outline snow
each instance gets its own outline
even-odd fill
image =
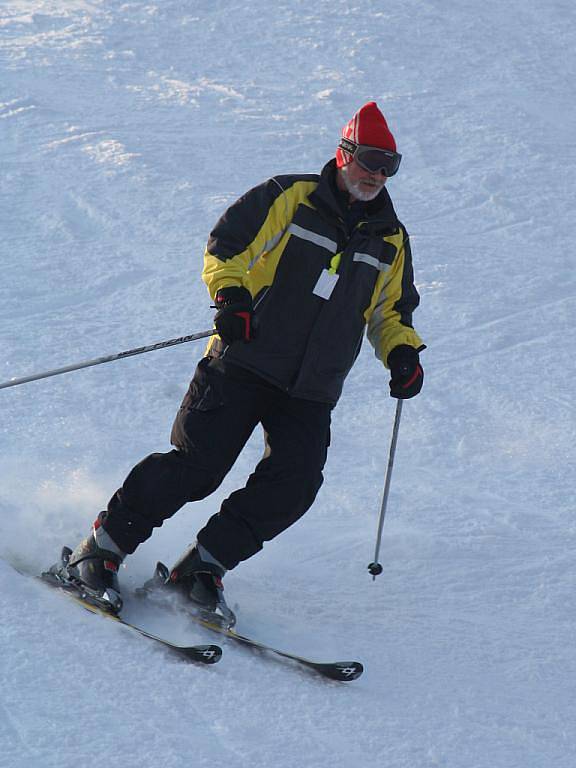
[[[333,153],[341,125],[369,98],[379,101],[405,155],[400,174],[388,184],[399,214],[411,233],[422,303],[414,319],[429,348],[423,355],[427,381],[421,396],[405,404],[382,548],[383,574],[373,581],[365,569],[372,558],[394,410],[385,373],[366,344],[334,415],[332,445],[323,490],[303,520],[226,578],[229,600],[240,605],[240,629],[318,659],[359,658],[367,667],[363,678],[348,685],[327,682],[287,665],[226,644],[222,661],[210,669],[185,664],[146,640],[80,610],[9,565],[38,571],[55,560],[62,544],[75,544],[134,463],[154,450],[167,450],[170,423],[203,348],[200,342],[1,391],[0,468],[0,768],[66,768],[95,762],[137,768],[193,766],[343,768],[367,765],[405,768],[571,768],[576,764],[574,503],[575,429],[574,382],[576,285],[572,239],[574,222],[576,10],[566,0],[486,2],[327,0],[270,3],[82,0],[3,0],[0,7],[0,220],[1,224],[0,381],[210,328],[212,313],[199,275],[206,236],[224,208],[248,188],[275,173],[318,170]],[[126,561],[121,577],[128,588],[147,578],[157,558],[171,563],[223,498],[245,479],[263,449],[257,433],[218,493],[182,511]],[[207,637],[179,621],[155,620],[150,626],[186,643]]]

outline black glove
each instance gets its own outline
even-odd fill
[[[217,332],[224,342],[229,345],[237,341],[250,341],[255,337],[253,319],[253,306],[252,297],[249,291],[242,287],[228,287],[217,291],[215,299],[215,306],[217,310],[214,321]]]
[[[422,389],[424,375],[419,360],[419,355],[415,348],[408,345],[399,345],[389,353],[387,361],[391,372],[390,387],[390,395],[398,399],[408,399],[417,395]]]

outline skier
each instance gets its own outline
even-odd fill
[[[122,606],[117,574],[120,563],[187,502],[203,499],[218,488],[258,423],[263,426],[267,450],[243,488],[231,493],[167,574],[165,586],[182,593],[191,605],[221,615],[230,626],[235,620],[223,597],[222,576],[298,520],[311,506],[321,485],[330,436],[330,415],[340,396],[343,383],[358,354],[365,329],[378,358],[390,369],[390,395],[400,399],[417,396],[424,382],[419,354],[425,347],[412,325],[412,313],[420,301],[414,285],[410,246],[406,229],[398,220],[386,188],[387,179],[397,173],[401,158],[386,121],[375,101],[361,107],[343,129],[335,157],[318,174],[278,175],[247,192],[223,214],[208,239],[202,276],[215,305],[215,334],[199,363],[171,430],[172,451],[152,454],[135,466],[95,522],[90,535],[77,546],[61,570],[88,594],[118,610]]]

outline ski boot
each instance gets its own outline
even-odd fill
[[[225,601],[222,578],[227,570],[199,543],[191,546],[180,558],[171,570],[160,561],[157,565],[153,578],[144,585],[143,592],[149,592],[158,588],[177,592],[185,599],[187,608],[193,615],[210,623],[215,623],[224,628],[231,628],[236,622],[236,617]]]
[[[118,579],[118,569],[123,559],[123,555],[110,538],[99,525],[98,520],[91,534],[86,538],[72,551],[67,547],[63,548],[60,563],[53,566],[43,576],[53,581],[58,581],[63,588],[76,592],[83,600],[104,610],[118,614],[123,606]],[[103,543],[112,546],[115,550],[102,547]]]

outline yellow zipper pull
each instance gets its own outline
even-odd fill
[[[342,252],[336,254],[332,257],[330,262],[330,266],[328,270],[329,274],[336,274],[341,260]]]

